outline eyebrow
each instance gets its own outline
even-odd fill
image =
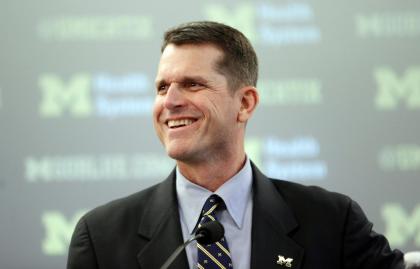
[[[178,83],[182,83],[194,81],[205,84],[209,82],[210,81],[201,76],[185,76],[180,79],[181,80],[175,81]],[[167,84],[167,81],[164,79],[160,79],[155,82],[155,85],[158,86],[165,84]]]

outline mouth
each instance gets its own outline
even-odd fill
[[[192,124],[197,121],[197,119],[187,118],[183,118],[185,119],[167,120],[166,122],[167,126],[171,129],[176,129],[188,126]]]

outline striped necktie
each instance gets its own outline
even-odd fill
[[[225,237],[224,237],[215,243],[204,245],[197,243],[198,255],[198,269],[233,269],[232,263],[231,256]],[[223,200],[218,195],[212,194],[206,201],[203,207],[201,220],[199,226],[204,223],[217,220],[215,214],[216,210],[225,207]]]

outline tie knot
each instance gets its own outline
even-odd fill
[[[215,194],[212,194],[205,202],[202,211],[202,216],[210,216],[210,218],[215,217],[215,213],[217,209],[220,209],[224,207],[224,204],[223,199],[219,196]]]

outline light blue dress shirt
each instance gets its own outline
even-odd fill
[[[226,205],[226,210],[216,213],[217,219],[223,224],[225,231],[225,235],[231,255],[233,266],[234,269],[245,269],[250,268],[251,248],[252,208],[252,171],[249,159],[247,159],[243,168],[237,174],[227,181],[220,187],[214,193],[218,195],[223,199]],[[206,189],[189,181],[182,175],[177,166],[176,175],[176,188],[179,205],[179,212],[183,237],[185,241],[191,238],[194,228],[198,221],[202,207],[209,196],[213,193]],[[190,269],[197,269],[197,247],[195,243],[191,243],[186,249],[187,256]]]

